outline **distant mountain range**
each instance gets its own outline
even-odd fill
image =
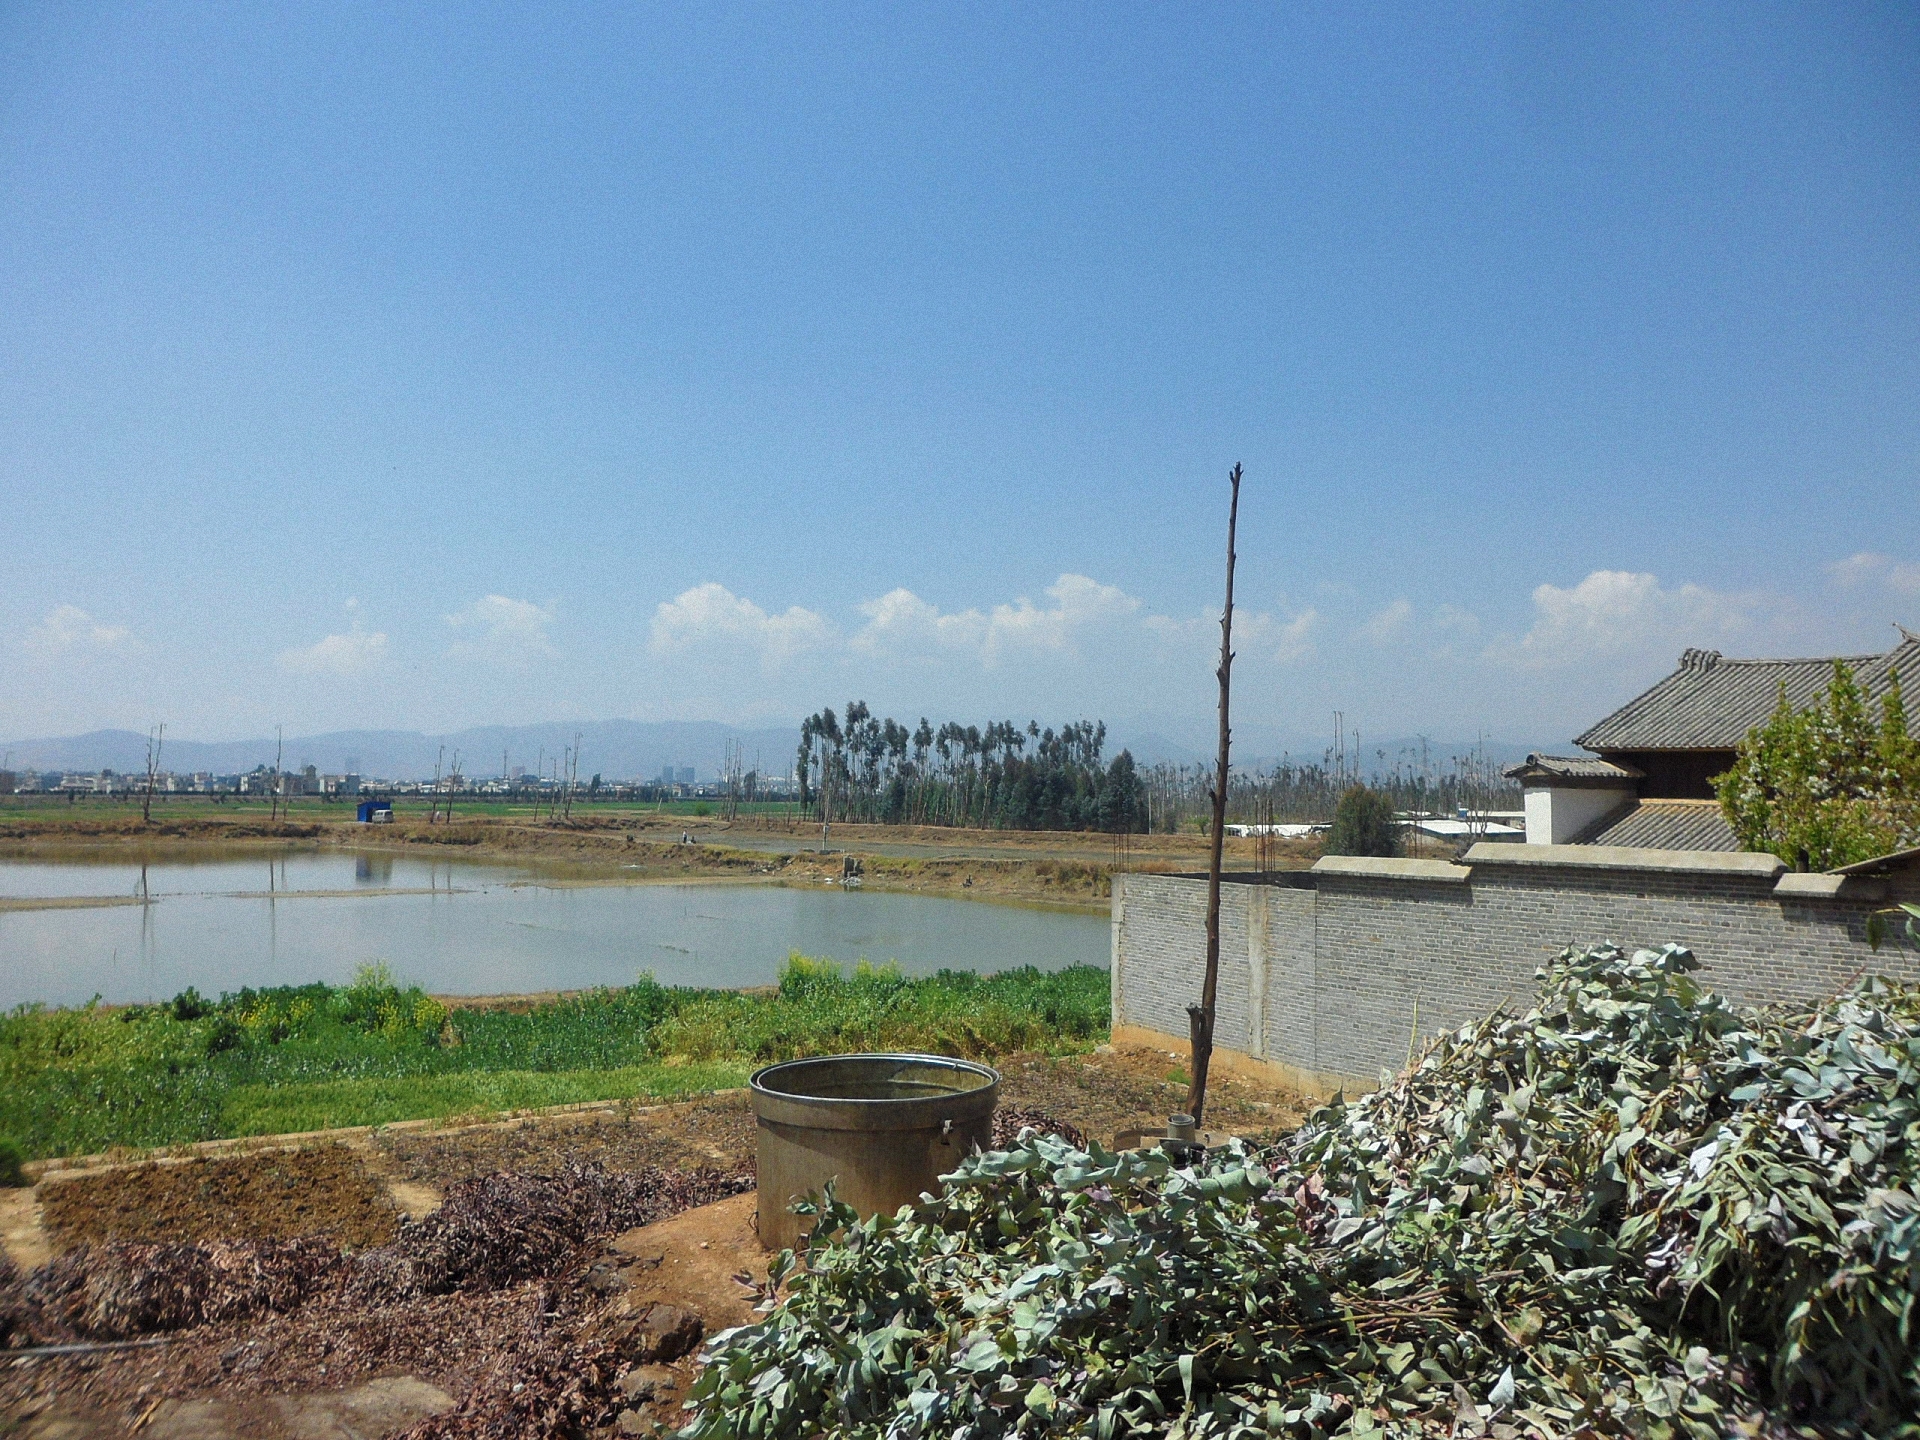
[[[323,773],[356,772],[397,781],[430,777],[442,755],[449,766],[457,752],[464,773],[477,779],[502,774],[502,766],[547,771],[579,735],[581,776],[600,774],[609,779],[653,779],[664,766],[692,767],[703,780],[719,774],[728,740],[740,743],[747,765],[772,776],[788,773],[798,742],[798,724],[747,729],[716,722],[611,721],[480,727],[442,735],[386,730],[341,731],[286,739],[283,764],[293,771],[311,763]],[[18,771],[140,772],[145,766],[146,736],[132,731],[104,730],[76,736],[0,742],[0,766]],[[1112,724],[1109,729],[1108,754],[1128,748],[1139,763],[1208,764],[1212,757],[1212,736],[1201,737],[1196,727],[1156,721]],[[162,767],[175,772],[241,773],[275,761],[275,743],[271,737],[232,742],[204,742],[167,737]],[[1235,764],[1250,767],[1276,764],[1284,754],[1297,763],[1317,763],[1331,741],[1290,735],[1270,725],[1235,726]],[[1363,739],[1362,770],[1389,769],[1421,750],[1418,738]],[[1435,771],[1449,770],[1453,757],[1471,752],[1474,741],[1428,740],[1427,751]],[[1487,741],[1487,757],[1502,765],[1519,761],[1530,747],[1507,741]]]
[[[293,771],[311,763],[323,773],[343,773],[351,768],[364,775],[399,780],[431,777],[442,757],[449,768],[457,752],[465,775],[489,778],[515,766],[549,771],[579,736],[581,777],[598,773],[609,779],[654,778],[664,766],[692,767],[701,779],[719,774],[728,740],[739,741],[749,768],[757,762],[766,774],[785,774],[791,766],[798,739],[798,725],[748,730],[713,722],[611,721],[480,727],[443,735],[387,730],[343,731],[285,739],[283,765]],[[125,730],[105,730],[72,737],[0,742],[0,757],[11,751],[8,766],[17,771],[144,771],[147,737]],[[275,762],[276,743],[272,737],[230,742],[201,742],[167,736],[162,757],[162,768],[176,772],[240,773]]]

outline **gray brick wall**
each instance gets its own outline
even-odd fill
[[[1812,998],[1834,992],[1868,972],[1920,983],[1920,957],[1905,947],[1872,951],[1865,942],[1866,916],[1882,901],[1776,895],[1772,880],[1755,875],[1686,873],[1654,865],[1596,868],[1492,864],[1474,867],[1466,884],[1359,873],[1313,873],[1304,887],[1229,882],[1222,887],[1222,956],[1216,1038],[1218,1044],[1318,1075],[1368,1083],[1404,1062],[1413,1039],[1464,1024],[1503,1004],[1526,1005],[1535,988],[1535,970],[1566,945],[1612,940],[1629,947],[1677,941],[1696,951],[1706,984],[1743,1003]],[[1187,1033],[1185,1006],[1198,998],[1204,964],[1205,880],[1192,877],[1129,875],[1115,878],[1115,1020],[1179,1037]],[[1915,898],[1898,887],[1890,899]]]

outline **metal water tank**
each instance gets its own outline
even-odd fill
[[[921,1054],[854,1054],[787,1061],[763,1068],[749,1078],[757,1122],[758,1229],[762,1243],[775,1249],[798,1245],[811,1218],[790,1213],[791,1202],[835,1180],[835,1193],[864,1216],[891,1211],[938,1187],[937,1178],[976,1148],[990,1148],[1000,1077],[994,1069],[975,1062]]]

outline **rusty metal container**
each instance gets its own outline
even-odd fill
[[[791,1202],[835,1180],[836,1194],[864,1216],[894,1210],[937,1188],[937,1178],[975,1148],[989,1148],[1001,1076],[988,1066],[963,1060],[920,1054],[855,1054],[794,1060],[765,1067],[750,1076],[750,1089],[757,1120],[758,1228],[762,1243],[773,1249],[796,1246],[811,1218],[790,1212]]]

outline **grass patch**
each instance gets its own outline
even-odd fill
[[[34,1158],[266,1133],[527,1108],[611,1098],[668,1096],[736,1084],[750,1065],[802,1055],[904,1049],[985,1058],[1018,1050],[1081,1051],[1107,1038],[1108,974],[1089,966],[1044,973],[1028,968],[987,976],[949,971],[910,980],[892,966],[840,968],[794,955],[773,994],[664,987],[650,979],[530,1006],[446,1007],[378,967],[363,971],[353,984],[248,989],[209,1000],[190,990],[161,1005],[53,1010],[24,1006],[0,1017],[0,1130]]]
[[[227,1136],[264,1135],[421,1119],[439,1119],[616,1099],[663,1099],[744,1085],[748,1066],[724,1064],[631,1066],[614,1069],[549,1072],[516,1070],[238,1086],[228,1093],[221,1110],[221,1128]]]

